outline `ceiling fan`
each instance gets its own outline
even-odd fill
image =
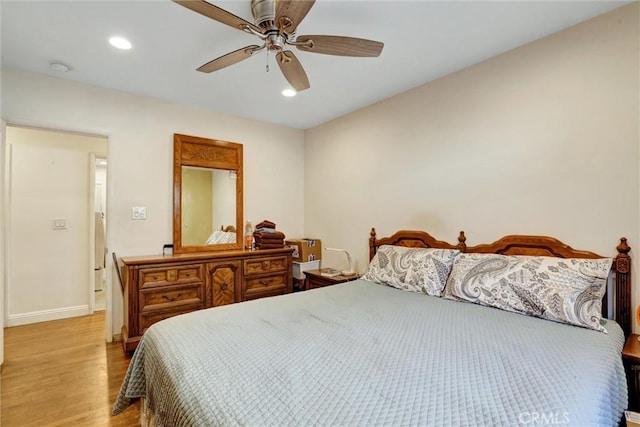
[[[360,38],[325,35],[302,35],[296,37],[295,30],[314,4],[316,0],[251,0],[251,9],[255,24],[249,22],[204,0],[173,0],[174,2],[214,20],[258,37],[263,41],[263,45],[250,45],[219,57],[201,66],[196,70],[207,73],[216,71],[239,62],[264,49],[276,52],[276,59],[280,69],[287,80],[296,91],[300,92],[310,87],[307,75],[298,59],[292,51],[287,49],[288,46],[293,46],[302,51],[332,55],[358,57],[375,57],[380,56],[384,43]]]

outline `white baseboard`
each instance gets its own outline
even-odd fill
[[[9,315],[7,319],[6,327],[18,326],[23,325],[61,319],[82,316],[91,314],[88,305],[82,305],[80,306],[60,308],[56,309],[46,310],[24,313]]]

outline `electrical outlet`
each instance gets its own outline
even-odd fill
[[[64,219],[53,219],[52,222],[53,227],[51,227],[55,230],[62,230],[67,228],[66,225],[66,220]]]
[[[146,220],[146,207],[132,207],[132,219],[135,220]]]

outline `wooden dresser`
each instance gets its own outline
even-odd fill
[[[135,349],[144,331],[154,323],[169,317],[197,310],[292,292],[292,248],[248,251],[241,250],[191,253],[167,256],[125,257],[121,258],[124,283],[124,324],[122,328],[122,339],[124,351],[130,352]]]

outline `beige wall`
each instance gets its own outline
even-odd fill
[[[96,211],[101,211],[105,214],[106,206],[107,172],[106,166],[102,166],[96,165],[95,174],[95,180],[96,190],[95,199]],[[102,210],[99,208],[102,207]]]
[[[199,168],[183,167],[182,172],[182,240],[181,244],[184,246],[203,245],[212,233],[213,213],[212,191],[213,185],[212,174],[210,170],[204,170]]]
[[[602,254],[614,255],[619,236],[627,236],[638,260],[640,252],[639,219],[639,61],[638,2],[607,14],[307,131],[305,137],[305,234],[323,240],[323,246],[347,248],[355,257],[362,272],[368,260],[367,238],[373,225],[382,237],[400,229],[426,229],[438,238],[454,242],[460,230],[466,231],[470,245],[492,241],[506,234],[539,234],[555,236],[575,247],[594,250]],[[324,252],[323,266],[341,263],[337,254]],[[640,286],[635,286],[635,301],[640,303]]]
[[[173,134],[178,133],[237,142],[244,144],[244,218],[256,222],[271,218],[286,235],[301,235],[303,231],[303,195],[304,133],[300,130],[243,119],[217,112],[172,104],[155,99],[77,83],[57,78],[3,68],[2,73],[2,118],[9,124],[21,124],[108,136],[107,243],[110,252],[116,252],[119,256],[161,254],[163,245],[172,241],[172,176]],[[122,322],[122,293],[113,272],[110,253],[107,259],[108,285],[111,291],[107,296],[107,304],[112,300],[112,332],[119,335]],[[132,206],[146,206],[147,221],[131,220]]]
[[[219,230],[224,227],[231,225],[235,226],[236,220],[236,198],[237,176],[233,175],[227,170],[213,170],[211,175],[214,190],[212,199],[213,223],[213,230]]]
[[[367,238],[371,225],[383,236],[401,228],[429,229],[436,237],[453,241],[461,228],[468,232],[468,244],[489,241],[508,233],[552,234],[576,247],[611,254],[619,236],[626,235],[633,246],[640,245],[639,229],[638,84],[638,4],[633,4],[305,132],[291,129],[44,76],[7,69],[2,69],[2,118],[9,122],[109,136],[108,213],[108,245],[120,255],[159,254],[163,244],[171,241],[172,134],[181,133],[244,143],[245,221],[273,220],[290,237],[309,236],[323,239],[324,245],[347,248],[355,257],[361,272],[367,263]],[[117,284],[113,288],[113,331],[118,334],[122,321],[122,298]],[[147,206],[148,221],[131,221],[131,206]],[[341,254],[323,253],[325,265],[342,262]]]

